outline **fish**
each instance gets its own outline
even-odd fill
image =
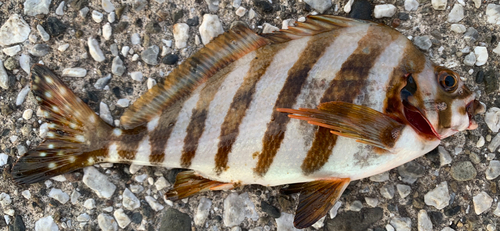
[[[259,35],[243,24],[236,24],[228,31],[220,35],[183,62],[159,83],[141,96],[123,113],[118,128],[106,123],[80,99],[47,67],[36,63],[31,70],[31,88],[48,124],[47,136],[41,144],[18,159],[11,172],[14,181],[20,184],[29,184],[100,163],[125,163],[187,169],[177,174],[175,184],[164,196],[169,199],[181,199],[210,190],[227,190],[250,184],[269,186],[286,185],[282,193],[300,193],[293,224],[297,228],[306,228],[325,216],[351,182],[384,172],[417,158],[436,148],[443,139],[461,131],[478,128],[473,116],[485,111],[485,107],[454,71],[435,64],[399,32],[383,24],[331,15],[315,15],[287,29],[268,34]]]

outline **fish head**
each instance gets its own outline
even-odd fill
[[[406,84],[401,91],[401,99],[403,106],[403,114],[410,125],[421,134],[429,138],[443,139],[463,130],[472,130],[478,127],[474,119],[474,115],[485,111],[485,106],[476,99],[476,95],[468,88],[460,78],[459,74],[447,68],[440,66],[436,66],[427,60],[424,70],[419,73],[409,73],[405,75]]]

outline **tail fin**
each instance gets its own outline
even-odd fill
[[[12,168],[12,176],[15,181],[22,184],[29,184],[45,180],[55,176],[76,170],[100,162],[106,153],[107,142],[105,138],[111,134],[112,127],[103,121],[57,77],[46,67],[41,65],[34,65],[31,70],[32,88],[33,93],[40,105],[48,124],[49,131],[45,140],[35,149],[22,156]]]

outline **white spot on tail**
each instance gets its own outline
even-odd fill
[[[82,135],[77,135],[75,138],[78,140],[76,141],[82,142],[82,143],[86,141],[84,136]]]
[[[49,118],[50,116],[50,115],[47,111],[43,111],[43,115],[45,118]]]
[[[53,84],[54,82],[52,78],[46,77],[45,76],[45,81],[50,84]]]
[[[68,159],[70,163],[74,163],[76,160],[75,156],[70,156]]]
[[[51,169],[53,169],[57,167],[56,163],[53,162],[51,163],[47,166]]]
[[[93,157],[89,157],[88,160],[87,159],[89,165],[93,165],[95,162],[94,158]]]
[[[62,95],[66,95],[67,94],[67,90],[65,88],[61,87],[60,86],[59,90]]]
[[[159,119],[161,117],[157,116],[155,117],[150,121],[148,122],[147,126],[148,132],[152,132],[158,125]]]
[[[72,123],[69,124],[71,125],[69,125],[71,129],[76,129],[78,126],[76,124]]]
[[[64,154],[64,152],[62,151],[58,151],[57,154],[59,156],[63,156]]]
[[[139,144],[135,157],[134,162],[136,164],[143,165],[147,165],[150,163],[149,159],[151,152],[151,147],[149,139],[149,136],[146,136]]]
[[[109,146],[108,153],[108,161],[111,162],[117,162],[119,161],[118,146],[115,141]]]
[[[95,123],[96,122],[95,118],[95,115],[91,115],[89,119],[91,123]]]
[[[116,129],[113,129],[113,135],[117,137],[121,136],[123,132],[122,131],[122,130],[118,128],[114,128]]]
[[[48,128],[53,129],[55,129],[56,125],[51,123],[49,125],[48,123]]]
[[[56,137],[55,136],[55,133],[53,132],[48,132],[47,135],[47,137],[52,138]]]
[[[59,112],[59,108],[56,106],[52,106],[52,110],[55,112]]]
[[[53,149],[54,148],[54,144],[49,144],[48,147],[49,149]]]
[[[50,99],[52,98],[52,96],[51,92],[48,91],[44,93],[45,96]]]
[[[45,152],[40,152],[39,155],[41,157],[46,157],[47,153]]]

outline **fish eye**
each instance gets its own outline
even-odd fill
[[[438,81],[443,90],[444,90],[447,92],[453,92],[457,89],[458,85],[458,78],[453,74],[446,71],[442,71],[438,76]]]

